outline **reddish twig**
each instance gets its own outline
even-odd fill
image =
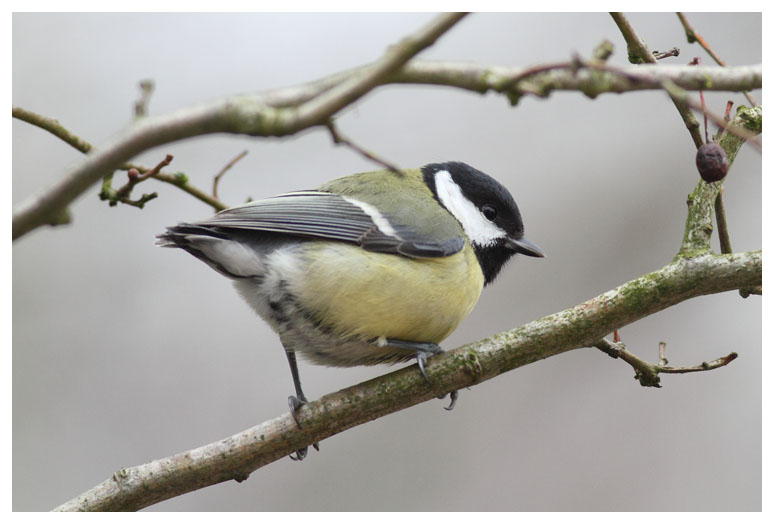
[[[656,60],[661,60],[665,58],[671,57],[675,57],[679,56],[680,52],[679,48],[673,47],[672,49],[663,52],[653,51],[651,52]]]
[[[723,67],[728,66],[710,46],[704,38],[693,28],[684,14],[678,11],[677,15],[685,31],[688,43],[692,43],[697,42],[714,60],[718,64]],[[743,94],[752,106],[758,105],[749,92],[744,91]]]
[[[215,176],[213,182],[213,187],[212,194],[215,199],[219,199],[217,191],[219,182],[222,176],[232,167],[240,160],[248,154],[248,150],[244,150],[223,167]]]
[[[361,147],[345,137],[339,132],[332,120],[328,120],[325,125],[331,136],[334,144],[347,146],[364,157],[385,167],[386,169],[395,173],[401,175],[400,169],[393,164],[379,157],[375,154]]]

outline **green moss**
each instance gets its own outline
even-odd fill
[[[468,374],[475,378],[479,377],[482,373],[482,366],[479,360],[479,354],[474,350],[472,349],[467,351],[463,357],[462,362],[462,368],[464,368]]]

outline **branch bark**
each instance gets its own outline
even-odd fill
[[[53,510],[62,511],[101,511],[134,510],[204,487],[233,479],[242,482],[255,470],[314,443],[353,427],[450,392],[472,386],[513,369],[574,349],[593,345],[613,330],[694,297],[760,285],[762,274],[762,253],[758,251],[726,255],[705,254],[694,258],[683,258],[569,309],[545,317],[523,326],[456,349],[430,359],[425,367],[432,384],[427,383],[414,365],[325,396],[302,407],[298,413],[303,428],[299,428],[289,413],[214,443],[135,467],[120,469],[104,482]]]
[[[415,33],[388,49],[381,59],[361,69],[309,101],[292,110],[280,111],[270,107],[260,97],[240,96],[175,112],[167,116],[144,119],[101,149],[90,154],[81,165],[69,173],[53,188],[23,203],[13,217],[12,236],[14,240],[37,227],[49,223],[76,198],[100,178],[108,175],[126,160],[151,147],[198,135],[221,132],[269,136],[290,135],[313,126],[323,124],[337,112],[366,94],[417,54],[426,48],[464,17],[467,13],[447,13],[441,15]]]
[[[616,12],[612,12],[611,15],[621,32],[627,44],[628,54],[631,63],[647,63],[656,64],[657,60],[653,55],[644,41],[640,38],[623,13]],[[703,144],[698,122],[688,107],[686,102],[679,99],[672,94],[670,95],[685,125],[691,136],[696,148],[698,148]]]
[[[644,66],[622,69],[622,74],[588,69],[579,70],[576,64],[569,62],[566,67],[524,76],[526,68],[519,68],[443,62],[413,62],[398,69],[393,68],[396,59],[391,55],[390,67],[367,66],[341,73],[307,84],[256,95],[234,96],[158,116],[141,119],[123,133],[96,150],[92,150],[79,166],[64,175],[59,183],[19,205],[13,215],[12,238],[16,239],[36,228],[47,223],[88,188],[136,155],[150,148],[178,140],[211,133],[232,133],[256,136],[281,136],[290,135],[316,125],[323,125],[333,115],[319,109],[325,107],[335,112],[343,108],[342,101],[353,101],[378,85],[397,83],[441,85],[482,93],[492,90],[506,95],[514,105],[524,93],[547,97],[553,90],[576,90],[592,97],[608,92],[621,93],[629,91],[662,89],[665,82],[669,81],[685,89],[728,90],[749,90],[761,87],[762,71],[761,65],[732,68],[706,68],[671,66]],[[332,95],[325,94],[353,78],[361,79],[360,87],[340,88]],[[445,25],[440,23],[430,34],[436,36]],[[370,67],[379,73],[366,74]],[[324,103],[319,102],[317,97],[324,97]]]

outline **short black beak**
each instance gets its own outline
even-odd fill
[[[526,239],[517,239],[509,238],[507,241],[508,245],[516,252],[525,255],[533,257],[544,257],[545,255],[541,248],[532,242]]]

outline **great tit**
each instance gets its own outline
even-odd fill
[[[367,172],[335,179],[311,191],[292,192],[227,209],[206,220],[176,225],[157,237],[161,246],[182,248],[233,281],[241,296],[279,335],[291,369],[296,394],[288,399],[292,415],[307,401],[301,387],[296,359],[297,352],[316,364],[341,367],[395,363],[416,359],[423,376],[426,358],[441,351],[440,344],[473,309],[484,286],[492,282],[509,259],[516,254],[543,258],[543,250],[523,237],[524,227],[518,207],[506,188],[486,174],[462,162],[433,163],[418,169]],[[300,450],[295,459],[302,459],[307,450]]]

